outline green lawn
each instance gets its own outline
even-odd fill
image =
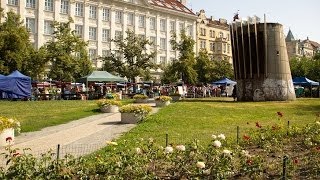
[[[27,132],[36,131],[41,129],[45,127],[52,126],[65,123],[85,117],[100,113],[99,112],[95,101],[86,101],[70,100],[66,101],[62,100],[63,101],[0,101],[0,116],[12,117],[15,118],[21,122],[21,132]],[[126,100],[122,100],[123,104],[128,104],[134,100],[128,99]]]
[[[143,138],[153,138],[161,144],[165,144],[165,137],[167,132],[169,136],[169,143],[173,142],[176,144],[189,142],[194,139],[197,139],[203,142],[209,141],[212,134],[218,134],[222,133],[235,139],[238,125],[240,128],[240,135],[250,128],[255,128],[255,123],[258,122],[263,126],[272,125],[276,123],[281,123],[285,126],[289,120],[291,125],[299,126],[317,120],[317,114],[320,113],[320,99],[298,99],[297,101],[287,102],[233,102],[230,98],[224,99],[219,99],[193,99],[182,102],[174,103],[167,107],[160,110],[157,114],[153,115],[147,120],[120,138],[120,141],[125,140],[134,142],[138,139]],[[281,118],[278,117],[277,112],[282,112],[284,116]]]
[[[61,124],[84,117],[100,113],[96,110],[97,106],[95,101],[76,101],[70,100],[68,101],[11,101],[0,101],[0,116],[13,117],[21,122],[21,132],[27,132],[39,130],[45,127]]]

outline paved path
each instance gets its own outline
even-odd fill
[[[56,153],[58,144],[60,144],[60,155],[61,157],[67,153],[79,156],[91,153],[105,146],[106,146],[106,141],[110,141],[117,138],[122,134],[128,131],[137,125],[133,124],[121,124],[121,113],[105,113],[103,114],[95,115],[77,120],[69,123],[56,126],[50,127],[45,128],[40,131],[25,133],[20,134],[19,136],[15,138],[15,143],[12,147],[22,149],[27,148],[31,148],[30,153],[37,156],[51,149]],[[154,107],[156,105],[153,103],[148,103],[154,108],[152,113],[156,113],[159,109]]]

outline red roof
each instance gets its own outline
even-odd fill
[[[151,5],[172,10],[182,12],[188,14],[195,15],[191,10],[179,2],[180,1],[175,0],[148,0],[148,1]]]

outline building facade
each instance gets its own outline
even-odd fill
[[[232,63],[232,51],[231,47],[230,31],[229,26],[226,20],[224,19],[215,20],[212,16],[209,18],[206,17],[205,12],[204,10],[200,10],[200,12],[196,14],[198,15],[197,24],[197,52],[200,52],[202,50],[206,50],[212,60],[220,60],[224,59],[228,61],[230,63]]]
[[[291,30],[290,29],[286,37],[286,42],[287,50],[289,58],[290,59],[294,57],[305,57],[312,58],[316,53],[320,52],[320,44],[316,42],[309,40],[309,38],[308,38],[305,40],[296,40],[293,35]]]
[[[156,45],[148,48],[157,51],[157,56],[154,61],[158,64],[164,64],[168,63],[173,59],[177,58],[178,53],[170,48],[170,39],[173,32],[178,34],[183,28],[192,38],[196,39],[196,16],[191,10],[187,8],[185,0],[90,0],[0,0],[4,12],[13,11],[20,15],[30,32],[30,38],[35,47],[39,48],[49,40],[51,40],[53,31],[51,25],[54,21],[63,22],[67,22],[70,16],[75,22],[71,24],[71,28],[81,37],[89,43],[88,48],[89,56],[93,63],[98,68],[102,66],[102,61],[97,58],[105,56],[116,48],[111,39],[121,36],[125,38],[127,30],[132,30],[135,34],[148,39]]]

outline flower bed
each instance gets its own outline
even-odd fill
[[[34,159],[28,155],[17,156],[10,152],[8,157],[11,161],[8,168],[0,169],[0,176],[10,180],[12,176],[21,179],[43,179],[40,177],[52,177],[52,179],[60,179],[63,177],[72,177],[76,179],[179,179],[318,179],[320,170],[319,164],[320,160],[320,122],[309,124],[302,128],[290,127],[285,126],[287,122],[282,120],[283,113],[278,113],[280,122],[269,127],[257,121],[251,131],[247,132],[241,132],[239,142],[237,143],[223,134],[212,134],[210,143],[204,146],[197,140],[184,144],[177,143],[172,140],[166,147],[164,141],[157,142],[151,138],[147,139],[137,138],[134,142],[125,140],[114,142],[108,141],[105,149],[87,158],[81,158],[75,159],[68,157],[68,161],[62,159],[58,161],[50,156],[43,156],[41,160]],[[48,171],[43,165],[49,165],[54,167],[54,171]],[[32,166],[21,166],[29,162],[34,162]],[[283,169],[287,171],[283,174]]]
[[[143,120],[147,115],[151,113],[152,109],[151,106],[147,105],[139,105],[127,104],[129,105],[122,106],[119,110],[122,114],[126,114],[125,115],[121,115],[121,121],[124,123],[128,123],[133,122],[131,123],[136,123],[139,121]],[[128,113],[132,115],[129,117]],[[133,118],[134,117],[136,118]]]
[[[119,111],[119,106],[121,106],[121,102],[119,101],[107,99],[100,99],[102,100],[98,100],[97,104],[99,107],[101,112],[108,113],[115,113]]]
[[[146,103],[148,99],[148,96],[147,96],[143,94],[137,94],[133,96],[133,100],[134,99],[136,103]]]

